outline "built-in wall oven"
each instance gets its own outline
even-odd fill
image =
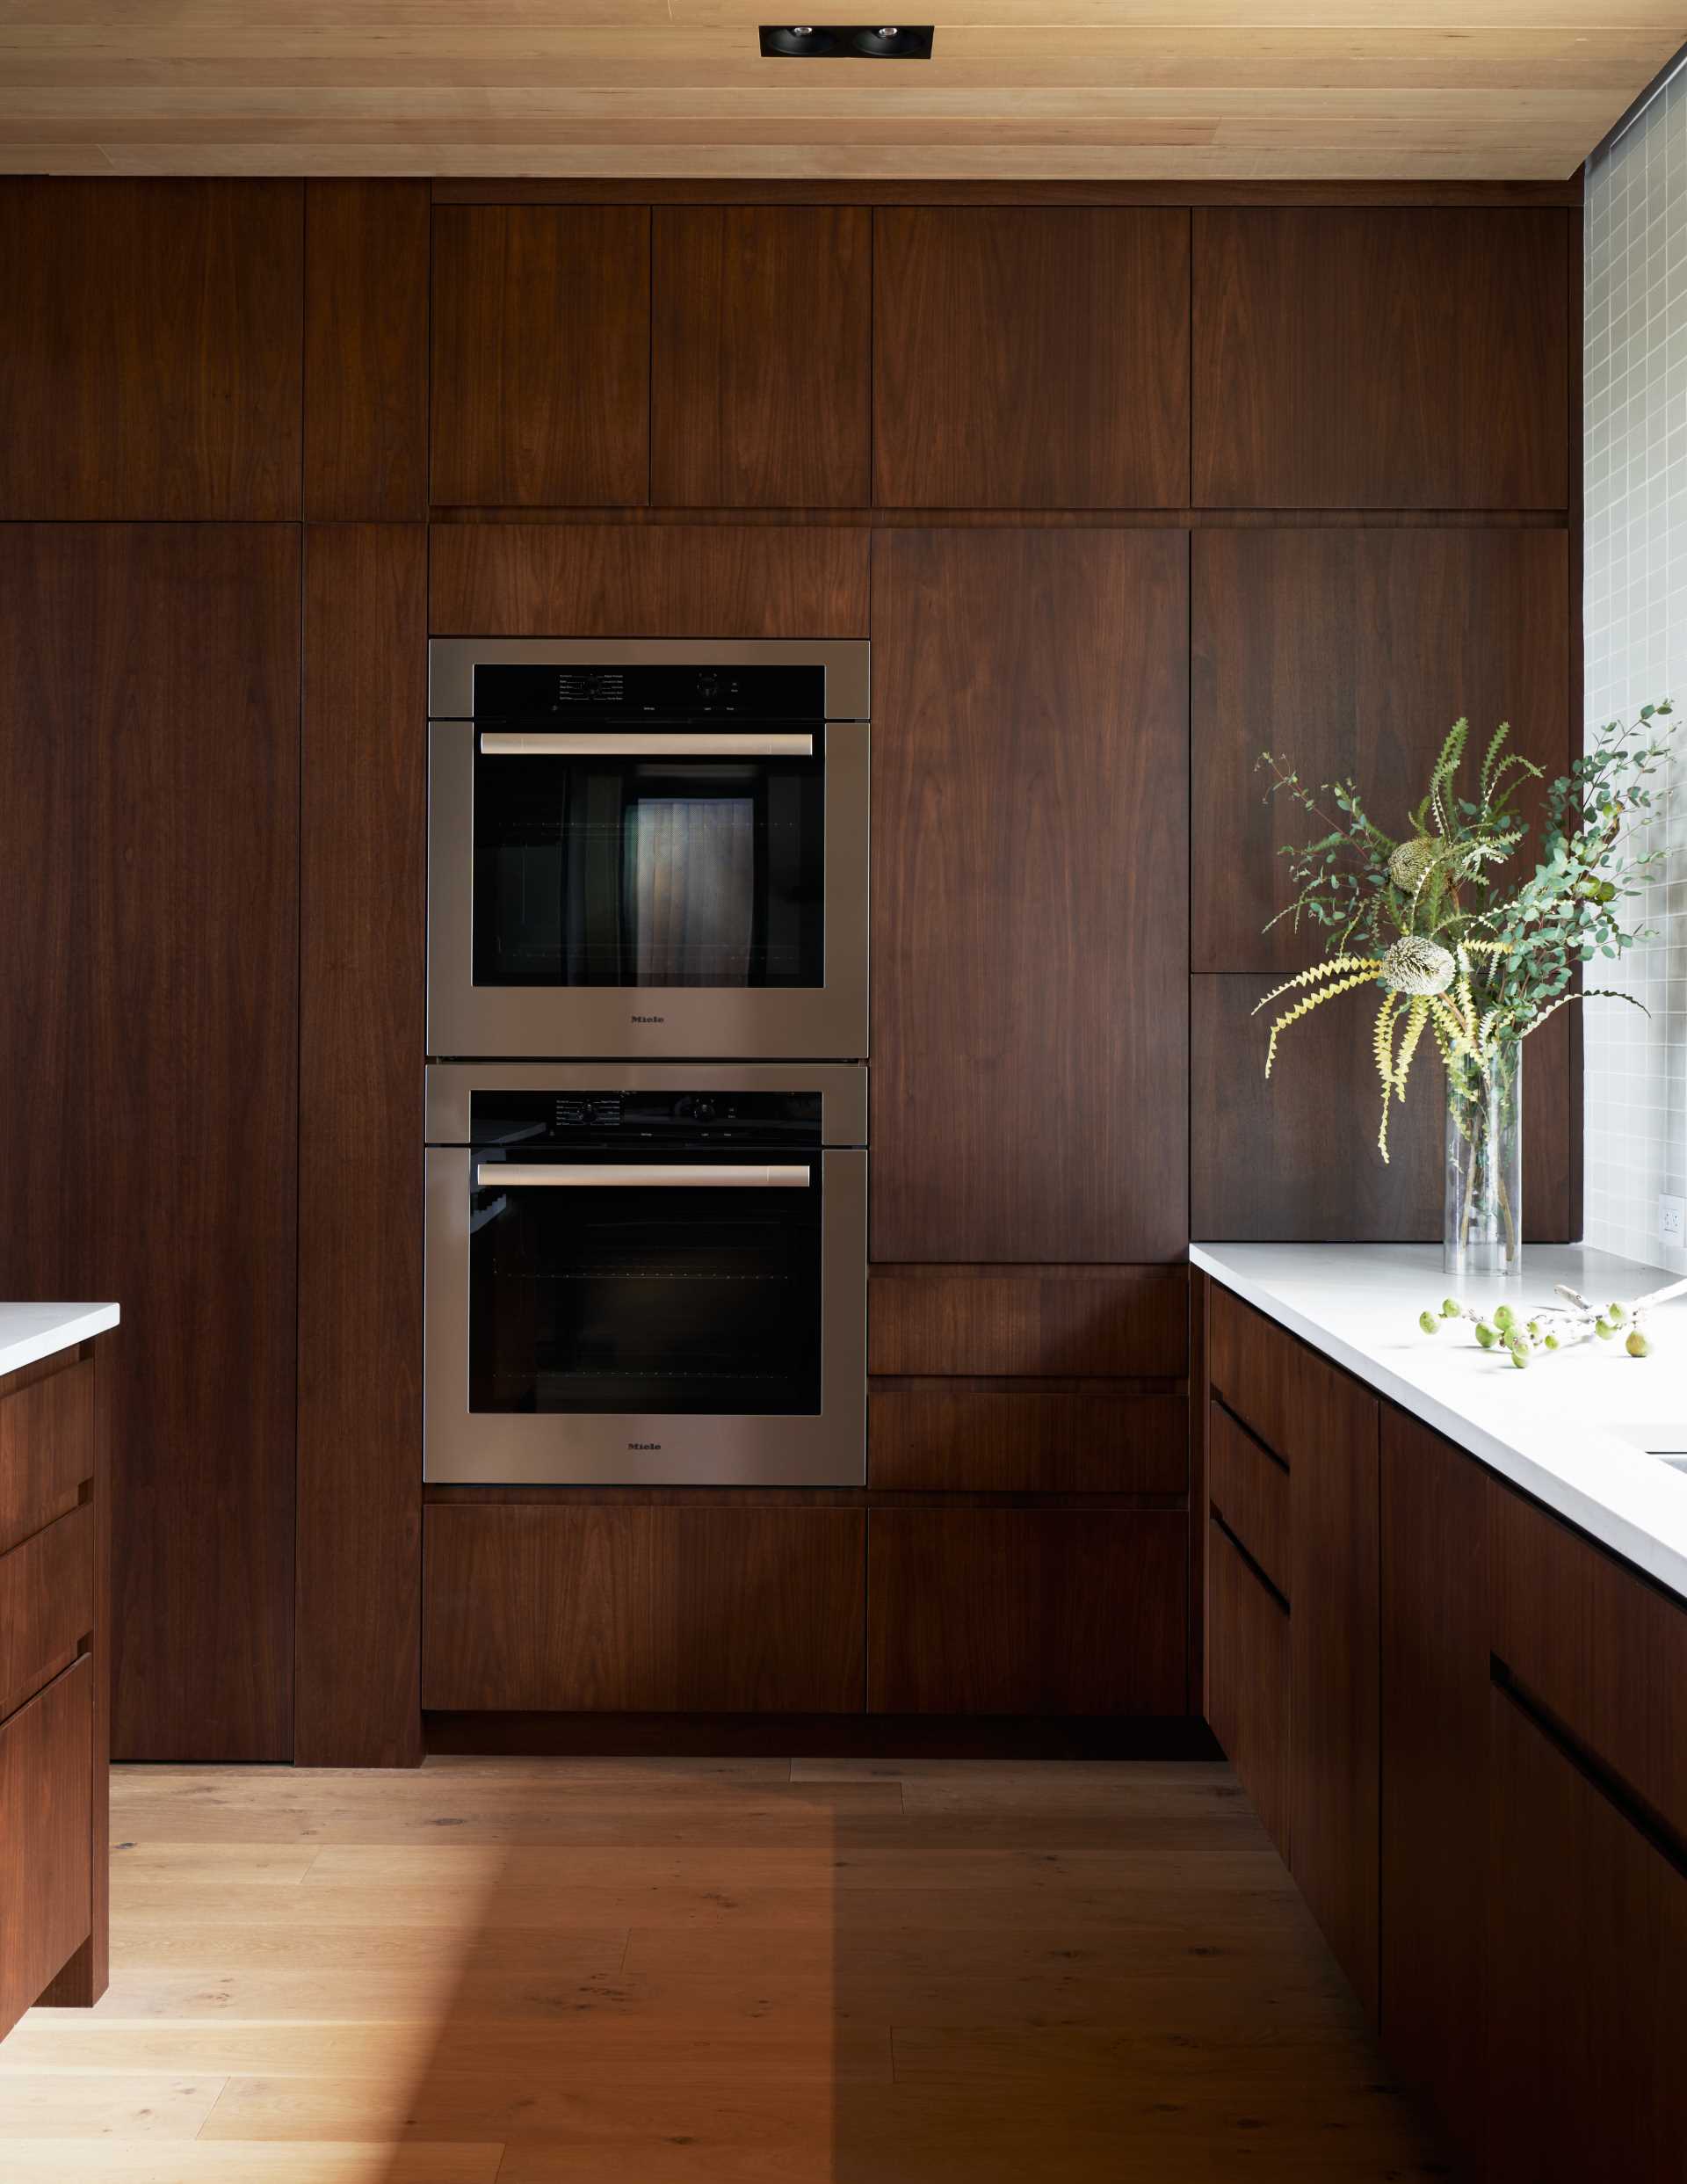
[[[510,1483],[862,1484],[865,1440],[866,1071],[839,1065],[431,1064],[427,1073],[425,1476],[434,1481]]]
[[[858,1058],[867,1054],[868,674],[866,642],[451,639],[431,643],[428,1049],[431,1056]]]

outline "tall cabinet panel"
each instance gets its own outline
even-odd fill
[[[1161,531],[981,530],[889,531],[874,538],[872,1258],[882,1262],[1144,1262],[1177,1258],[1186,1241],[1186,999],[1187,996],[1186,538]]]
[[[297,1757],[301,1765],[394,1765],[419,1761],[423,1223],[420,1108],[424,1024],[426,540],[422,526],[312,526],[306,537],[300,1158],[300,1350]]]
[[[308,520],[421,520],[428,504],[428,308],[431,207],[426,182],[315,179],[307,185],[304,415],[304,514]]]
[[[114,1757],[280,1761],[291,1757],[295,1425],[300,543],[293,527],[187,526],[99,533],[91,545],[91,612],[76,630],[92,659],[96,892],[97,1294],[122,1301],[125,1339],[113,1348],[121,1449],[114,1476]]]

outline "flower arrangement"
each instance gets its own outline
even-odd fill
[[[1351,780],[1305,787],[1288,758],[1263,752],[1258,764],[1272,775],[1267,796],[1289,795],[1322,830],[1304,845],[1285,847],[1297,892],[1279,916],[1322,933],[1324,956],[1263,995],[1255,1012],[1286,1000],[1271,1024],[1264,1072],[1271,1076],[1282,1034],[1325,1003],[1364,987],[1381,990],[1371,1041],[1382,1096],[1378,1148],[1387,1162],[1391,1106],[1402,1100],[1426,1032],[1444,1064],[1448,1113],[1448,1266],[1458,1271],[1464,1245],[1488,1218],[1503,1268],[1514,1271],[1521,1251],[1516,1153],[1520,1041],[1568,1003],[1600,995],[1633,1002],[1632,996],[1577,984],[1587,963],[1617,957],[1649,934],[1625,922],[1662,850],[1637,850],[1634,836],[1653,803],[1650,783],[1668,753],[1669,701],[1642,707],[1633,724],[1612,721],[1544,792],[1544,824],[1538,860],[1525,879],[1508,872],[1531,831],[1517,799],[1545,771],[1506,745],[1510,729],[1502,722],[1489,738],[1473,781],[1464,776],[1470,724],[1461,717],[1448,732],[1430,775],[1427,794],[1396,835],[1373,822]]]

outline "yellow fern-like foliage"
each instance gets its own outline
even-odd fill
[[[1376,960],[1362,958],[1334,958],[1319,970],[1332,970],[1343,963],[1360,967],[1329,980],[1317,990],[1306,995],[1275,1019],[1271,1028],[1264,1076],[1271,1077],[1279,1034],[1294,1022],[1306,1016],[1321,1004],[1348,991],[1373,983],[1380,965]],[[1304,972],[1263,998],[1257,1008],[1293,987],[1310,983],[1312,974]]]

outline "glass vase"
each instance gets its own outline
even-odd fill
[[[1444,1225],[1444,1267],[1449,1276],[1520,1276],[1522,1263],[1521,1142],[1521,1041],[1492,1046],[1482,1065],[1468,1056],[1456,1060],[1447,1072]]]

